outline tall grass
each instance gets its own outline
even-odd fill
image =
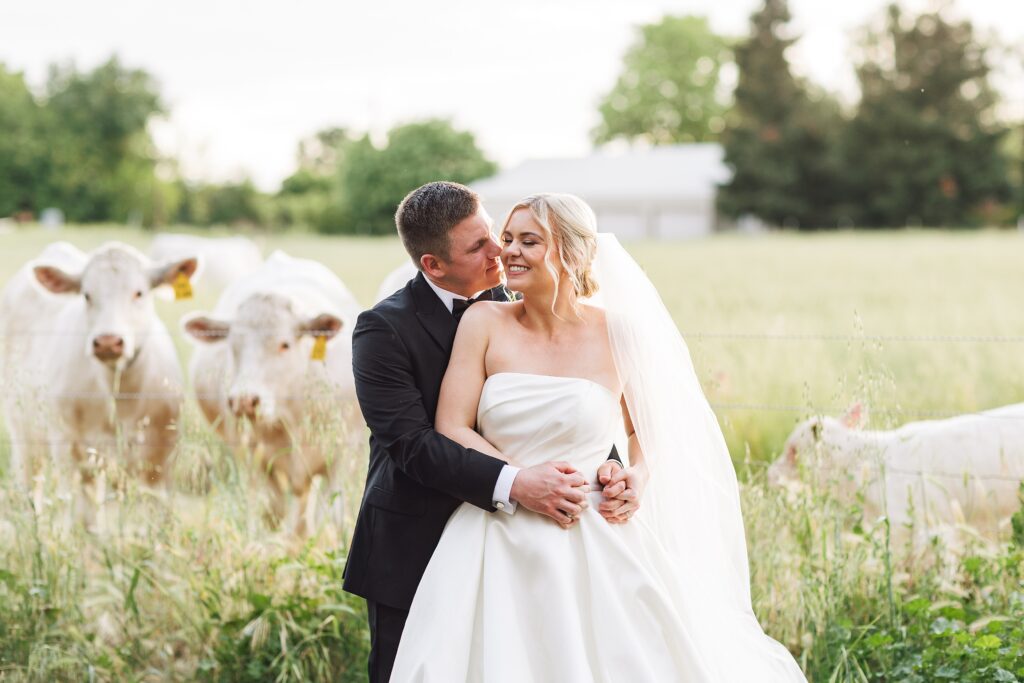
[[[797,419],[860,399],[868,401],[876,427],[907,419],[882,409],[970,411],[1016,401],[1024,394],[1024,344],[874,342],[872,334],[1024,335],[1023,240],[1012,234],[913,234],[729,237],[685,244],[630,246],[659,288],[688,341],[711,401],[721,405],[768,404],[762,409],[721,408],[719,412],[740,474],[756,612],[768,631],[793,650],[812,681],[1024,681],[1024,557],[1019,542],[982,540],[962,529],[956,549],[936,539],[926,548],[907,547],[885,520],[864,520],[858,502],[839,497],[836,485],[783,490],[766,485],[764,471]],[[247,463],[211,433],[188,403],[168,491],[152,492],[121,475],[117,452],[96,453],[97,486],[89,490],[93,515],[88,529],[55,490],[53,466],[44,467],[33,491],[15,490],[5,470],[0,483],[0,680],[217,680],[363,680],[368,643],[363,602],[340,591],[344,554],[365,471],[365,448],[338,451],[346,512],[340,524],[325,524],[304,540],[295,540],[268,525]],[[266,245],[322,260],[336,270],[366,304],[380,280],[403,257],[397,241],[347,240],[291,235],[266,240]],[[49,234],[0,235],[0,282],[39,250]],[[851,340],[745,340],[696,336],[696,332],[842,333]],[[87,248],[111,237],[144,244],[140,234],[110,229],[97,232],[70,230],[61,235]],[[198,301],[159,305],[173,332],[184,311],[213,305],[214,295],[197,291]],[[324,423],[321,438],[343,444],[345,435]],[[6,470],[8,446],[0,433],[0,469]],[[177,336],[184,360],[191,348]]]
[[[176,453],[169,490],[147,490],[122,472],[113,453],[96,455],[97,485],[84,489],[91,513],[85,525],[72,499],[58,496],[52,465],[43,466],[33,492],[15,491],[8,482],[0,491],[5,512],[0,525],[0,680],[216,680],[247,681],[363,680],[368,643],[363,602],[340,590],[347,530],[355,513],[366,456],[361,452],[339,453],[339,471],[346,484],[344,528],[325,522],[306,541],[292,538],[266,524],[265,502],[237,458],[201,428],[194,411],[183,420],[183,445]]]

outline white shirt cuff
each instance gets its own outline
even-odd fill
[[[502,469],[496,482],[492,498],[493,504],[497,509],[508,514],[514,514],[516,507],[516,503],[510,500],[510,494],[514,480],[521,468],[506,464]]]

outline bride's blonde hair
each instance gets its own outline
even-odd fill
[[[547,234],[557,249],[549,249],[545,256],[546,265],[555,282],[555,299],[557,300],[561,277],[553,259],[556,252],[562,269],[566,273],[576,295],[572,305],[575,312],[579,315],[577,299],[590,297],[598,291],[598,284],[594,278],[591,270],[597,247],[596,216],[588,204],[575,195],[559,193],[540,193],[527,197],[516,204],[508,214],[503,230],[517,209],[526,209]]]

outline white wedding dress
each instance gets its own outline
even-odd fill
[[[610,525],[596,511],[602,495],[594,493],[575,527],[566,531],[547,518],[520,507],[513,515],[486,512],[467,503],[460,506],[452,516],[418,588],[401,641],[391,680],[398,683],[417,682],[446,683],[602,682],[617,683],[720,682],[732,679],[724,662],[703,660],[692,635],[702,624],[687,622],[686,596],[668,555],[640,516],[623,525]],[[489,441],[520,465],[529,466],[552,460],[568,461],[591,481],[606,458],[622,420],[618,397],[601,384],[580,378],[504,372],[486,378],[478,409],[478,428]],[[759,663],[757,681],[804,681],[792,656],[775,642],[767,661]]]

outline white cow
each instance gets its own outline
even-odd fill
[[[64,241],[49,245],[38,258],[21,268],[7,285],[0,300],[0,340],[4,341],[0,375],[2,379],[5,420],[12,443],[12,468],[19,483],[25,488],[40,456],[49,451],[66,488],[76,463],[84,480],[91,476],[83,465],[92,449],[101,456],[126,458],[123,464],[152,485],[164,478],[166,458],[176,442],[176,426],[182,395],[182,374],[172,341],[154,309],[152,290],[182,278],[190,278],[198,266],[195,256],[157,265],[130,246],[110,242],[88,255]]]
[[[387,275],[379,287],[375,301],[376,303],[381,301],[405,286],[409,281],[416,276],[419,271],[408,259]]]
[[[913,422],[888,431],[863,430],[865,410],[857,403],[841,418],[812,418],[801,423],[788,438],[781,456],[769,468],[769,480],[777,484],[798,480],[802,468],[817,483],[829,478],[840,483],[842,495],[863,492],[866,518],[873,519],[887,513],[893,528],[901,528],[913,522],[920,538],[938,526],[967,524],[987,536],[995,538],[1008,518],[1020,507],[1017,492],[1024,475],[1024,404],[1016,404],[992,410],[945,419]]]
[[[304,504],[315,476],[330,478],[334,463],[344,447],[362,441],[364,426],[356,404],[351,364],[351,332],[361,308],[339,278],[322,264],[275,251],[259,269],[228,287],[211,315],[196,313],[184,317],[183,327],[197,342],[190,366],[190,377],[202,412],[228,441],[247,436],[260,468],[269,478],[273,514],[281,521],[288,512],[285,498],[290,494]],[[323,361],[313,359],[318,336],[324,339]],[[290,526],[300,532],[305,521],[293,516]]]
[[[178,259],[190,256],[198,256],[201,260],[202,267],[193,280],[198,287],[207,286],[213,290],[222,290],[236,280],[256,270],[262,264],[263,258],[259,247],[250,239],[240,236],[217,238],[209,238],[186,234],[162,233],[155,237],[150,247],[150,257],[158,261]]]

